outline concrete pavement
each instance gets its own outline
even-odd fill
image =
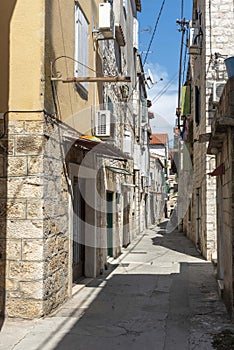
[[[213,335],[225,329],[234,329],[229,319],[223,303],[218,297],[213,265],[202,258],[194,248],[192,243],[179,232],[167,233],[163,224],[146,231],[124,250],[122,255],[117,259],[111,261],[109,270],[103,275],[95,279],[86,279],[74,288],[73,298],[67,302],[51,316],[32,321],[20,320],[6,320],[0,334],[0,350],[89,350],[93,349],[98,350],[139,350],[208,350],[213,349],[212,344]]]

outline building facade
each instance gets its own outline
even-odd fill
[[[216,164],[210,173],[210,176],[217,178],[217,248],[218,252],[217,257],[217,276],[220,293],[224,298],[226,304],[232,318],[234,309],[233,290],[234,273],[233,266],[233,228],[233,178],[233,142],[234,132],[233,128],[234,122],[234,105],[232,96],[234,92],[234,78],[230,77],[225,87],[215,115],[212,124],[211,133],[208,150],[208,153],[216,157]]]
[[[191,90],[190,100],[191,102],[191,114],[186,116],[187,120],[187,125],[190,130],[190,134],[188,144],[193,166],[193,187],[191,201],[183,222],[184,230],[193,241],[206,259],[210,260],[216,257],[217,247],[217,242],[216,233],[217,229],[215,217],[216,217],[216,178],[208,175],[215,166],[215,159],[212,155],[207,155],[208,139],[205,135],[211,133],[211,124],[222,90],[227,78],[224,60],[232,51],[233,24],[233,2],[228,0],[226,1],[204,1],[194,0],[190,32],[190,44],[189,48],[190,58],[188,77],[186,84]]]
[[[141,174],[134,176],[134,144],[139,145],[139,140],[132,124],[135,119],[140,126],[141,113],[132,114],[133,102],[142,110],[142,102],[134,91],[144,89],[143,71],[138,77],[135,65],[137,58],[137,18],[137,14],[141,9],[140,0],[105,2],[81,1],[35,1],[21,0],[0,5],[2,35],[0,63],[2,77],[0,102],[1,124],[0,146],[1,248],[1,313],[13,317],[33,318],[48,314],[71,296],[73,286],[82,276],[95,277],[106,268],[108,256],[118,256],[123,245],[127,245],[139,230],[133,219],[136,212],[141,214],[139,197],[144,196],[144,190],[139,190],[141,194],[136,192],[136,181],[140,181]],[[130,93],[126,106],[123,84]],[[127,44],[125,36],[127,32],[132,39]],[[102,16],[101,4],[108,10]],[[111,19],[114,10],[116,22]],[[118,76],[124,77],[119,83]]]
[[[163,218],[168,216],[166,212],[167,201],[166,190],[165,171],[165,167],[160,158],[155,155],[150,154],[150,177],[149,196],[150,196],[149,200],[150,202],[148,216],[149,216],[148,220],[151,225],[155,225],[159,223]]]
[[[169,161],[169,153],[168,134],[162,133],[151,134],[149,147],[150,149],[150,172],[151,176],[150,193],[150,208],[151,224],[159,223],[161,219],[168,216],[168,211],[167,192],[166,183],[168,182],[170,170]]]

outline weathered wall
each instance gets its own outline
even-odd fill
[[[191,65],[193,69],[192,113],[195,117],[194,93],[195,85],[200,86],[201,98],[201,119],[199,125],[194,124],[194,139],[199,140],[199,135],[210,131],[210,120],[214,113],[209,102],[212,98],[209,83],[214,80],[226,78],[225,70],[222,65],[218,65],[221,73],[217,76],[217,67],[212,60],[211,54],[217,52],[223,55],[230,55],[233,50],[232,44],[233,34],[233,1],[229,0],[225,1],[217,0],[215,3],[207,1],[196,1],[198,10],[201,15],[201,25],[203,34],[201,55],[191,56]],[[211,259],[212,255],[216,250],[216,223],[213,218],[216,213],[216,203],[215,199],[216,187],[216,178],[210,178],[206,175],[215,165],[214,157],[206,154],[207,144],[196,142],[194,144],[194,188],[193,195],[194,203],[192,213],[192,224],[191,237],[196,244],[199,240],[197,226],[197,189],[201,188],[201,216],[200,233],[201,249],[202,253],[207,259]]]
[[[65,155],[63,134],[71,134],[71,130],[48,114],[55,111],[50,80],[50,62],[60,56],[66,55],[74,58],[74,20],[74,2],[65,3],[54,1],[50,2],[21,0],[17,2],[11,1],[1,5],[1,22],[4,34],[3,47],[4,55],[1,55],[1,69],[5,72],[2,76],[1,84],[4,88],[0,98],[0,112],[6,112],[5,123],[6,134],[1,140],[0,158],[1,170],[0,174],[1,208],[1,310],[6,309],[6,314],[13,317],[24,317],[29,318],[38,317],[48,313],[59,305],[70,295],[72,279],[71,272],[71,256],[69,248],[69,194],[68,175],[64,166]],[[57,102],[60,107],[59,117],[73,126],[88,131],[91,124],[91,114],[79,113],[81,124],[70,123],[70,115],[89,106],[98,100],[98,91],[94,92],[94,86],[90,88],[87,101],[78,96],[72,84],[64,85],[60,82],[56,82]],[[61,69],[62,74],[73,76],[74,62],[69,58],[54,70]],[[88,13],[88,17],[97,16],[97,6],[94,1],[81,1],[83,9]],[[90,39],[90,65],[96,70],[93,43]],[[90,24],[90,37],[92,29]]]
[[[233,166],[234,162],[233,151],[234,137],[233,128],[230,126],[220,126],[219,123],[220,118],[227,116],[231,121],[234,117],[234,104],[233,100],[234,92],[234,78],[230,78],[226,85],[220,101],[212,126],[213,136],[210,141],[209,150],[211,153],[216,154],[216,165],[217,167],[224,163],[224,173],[217,177],[217,214],[218,262],[218,279],[222,281],[224,285],[224,289],[223,293],[226,304],[231,315],[233,318],[233,286],[234,278],[233,273],[234,269],[233,254],[233,241],[234,233],[233,210],[233,204],[234,192],[233,194],[234,177]]]
[[[7,193],[1,193],[2,200],[7,200],[7,212],[2,213],[2,219],[6,226],[6,314],[13,317],[24,317],[31,318],[41,316],[48,313],[66,299],[68,295],[68,193],[68,187],[64,175],[61,150],[61,141],[57,124],[47,118],[47,121],[9,121],[9,135],[12,147],[8,157],[7,178]]]

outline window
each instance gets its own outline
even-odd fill
[[[88,76],[88,23],[86,18],[77,2],[75,5],[75,55],[74,76],[77,77],[84,77]],[[88,82],[84,82],[77,84],[83,87],[87,92],[88,90]]]
[[[116,65],[118,69],[118,73],[121,73],[122,71],[121,53],[120,47],[117,41],[115,39],[114,43],[115,55],[116,61]]]
[[[128,0],[123,0],[123,5],[125,17],[127,16],[128,12]]]
[[[133,26],[133,47],[138,50],[138,34],[139,28],[138,30],[139,26],[138,21],[135,17],[134,19]]]
[[[131,153],[132,143],[131,132],[126,130],[124,132],[123,147],[123,152],[126,153],[131,154],[132,152]]]
[[[148,119],[148,112],[146,99],[144,99],[146,98],[142,99],[142,118],[141,122],[144,123],[146,123]]]
[[[195,118],[196,126],[198,126],[200,122],[200,115],[201,111],[200,110],[201,106],[200,91],[199,87],[197,86],[195,86]]]

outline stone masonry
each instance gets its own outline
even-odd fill
[[[210,154],[216,155],[217,167],[223,167],[223,171],[217,178],[217,229],[218,251],[218,270],[217,277],[221,288],[223,283],[223,292],[224,299],[231,316],[233,317],[233,283],[234,279],[233,268],[233,232],[234,227],[233,216],[233,193],[234,185],[233,165],[234,161],[233,152],[233,144],[234,140],[233,129],[234,103],[234,77],[228,79],[228,81],[225,87],[216,113],[212,125],[212,137],[210,141],[208,150]],[[224,119],[223,123],[219,122]],[[228,120],[225,122],[225,117]]]
[[[9,317],[23,317],[32,318],[41,316],[48,313],[64,301],[68,295],[68,215],[67,211],[68,205],[68,188],[64,172],[63,164],[62,143],[59,124],[54,120],[41,114],[36,121],[26,120],[9,120],[8,126],[9,138],[1,140],[1,155],[3,159],[7,159],[6,166],[1,181],[1,233],[2,261],[5,265],[5,292],[6,312]],[[5,146],[8,142],[7,155]],[[6,253],[4,257],[4,247],[6,247]]]
[[[214,113],[214,107],[209,103],[212,99],[212,90],[210,87],[213,81],[227,79],[226,73],[223,64],[223,59],[214,60],[214,53],[218,53],[223,56],[229,56],[233,51],[233,47],[232,43],[233,35],[233,1],[229,0],[224,1],[220,0],[214,0],[210,5],[210,1],[194,1],[195,9],[200,17],[202,33],[201,42],[202,47],[201,51],[201,55],[191,56],[191,64],[193,71],[192,113],[195,115],[195,109],[194,92],[195,86],[199,86],[201,99],[200,112],[200,122],[198,126],[194,121],[194,139],[199,140],[199,135],[211,132],[210,122]],[[211,259],[216,251],[216,223],[214,219],[216,216],[216,201],[215,197],[216,189],[216,178],[211,178],[207,175],[215,166],[214,156],[206,155],[207,144],[196,142],[194,145],[194,178],[192,228],[191,237],[196,244],[200,241],[200,248],[202,253],[207,259]],[[201,216],[200,226],[198,229],[198,206],[200,205]],[[197,192],[200,191],[200,204],[198,202]]]

